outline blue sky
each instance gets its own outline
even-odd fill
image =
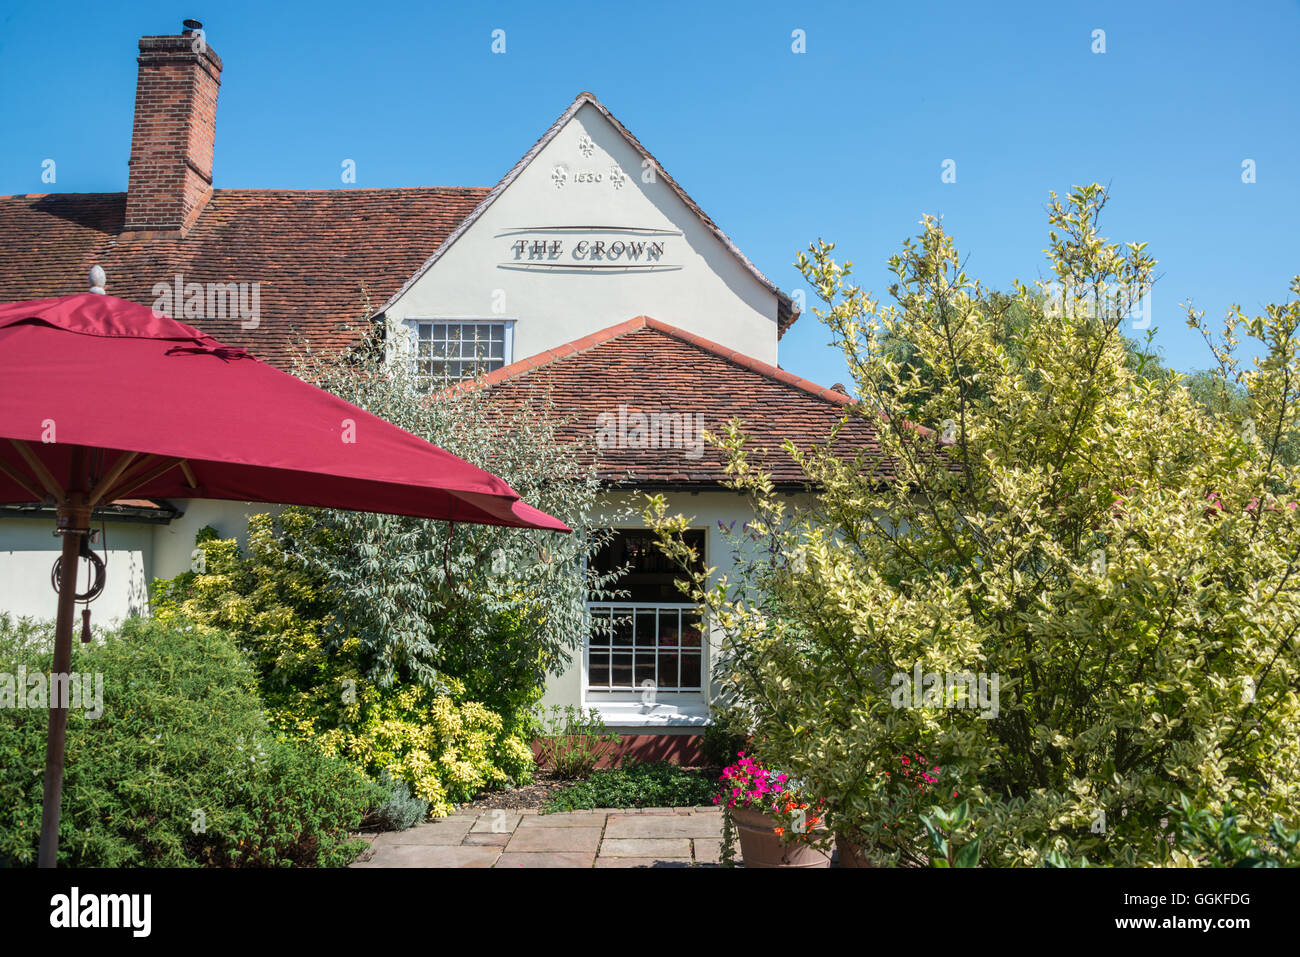
[[[1175,368],[1204,368],[1209,355],[1182,321],[1187,299],[1216,320],[1233,300],[1253,311],[1286,297],[1289,278],[1300,270],[1300,7],[1294,1],[1238,4],[1109,2],[986,4],[956,3],[529,3],[392,5],[379,3],[63,3],[0,7],[0,193],[125,190],[139,35],[175,33],[186,16],[199,18],[223,62],[214,173],[218,187],[340,188],[340,161],[357,160],[357,186],[492,185],[582,89],[591,90],[624,122],[762,270],[787,291],[801,287],[793,254],[819,236],[836,242],[864,286],[884,296],[887,260],[926,212],[942,215],[979,278],[998,288],[1045,274],[1047,192],[1097,180],[1113,190],[1103,230],[1118,241],[1145,240],[1162,264],[1152,303],[1158,343]],[[825,385],[844,378],[843,365],[815,318],[807,314],[781,342],[781,365]],[[57,185],[40,182],[44,158],[57,160]],[[490,52],[492,30],[506,30],[506,55]],[[943,160],[956,160],[957,182],[941,183]],[[806,31],[806,54],[791,52],[794,29]],[[1257,182],[1242,183],[1242,161],[1256,161]],[[1106,53],[1092,53],[1093,30],[1105,30]]]

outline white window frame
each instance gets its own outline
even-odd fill
[[[604,601],[587,603],[588,615],[606,612],[612,618],[631,618],[632,645],[615,645],[611,635],[608,643],[598,647],[610,660],[610,677],[606,687],[596,687],[591,684],[592,629],[584,644],[584,687],[587,692],[599,694],[617,693],[642,694],[643,688],[636,676],[636,653],[653,654],[655,674],[653,681],[656,693],[703,693],[707,683],[706,646],[704,635],[704,617],[700,606],[693,603]],[[632,655],[632,685],[614,685],[612,658],[615,653]],[[687,656],[700,658],[700,683],[693,686],[681,686],[682,661]],[[693,646],[682,644],[684,614],[694,614],[700,618],[700,644]],[[678,672],[671,686],[660,681],[659,660],[663,652],[676,655]],[[677,644],[661,645],[657,640],[660,630],[660,621],[676,617],[677,623]],[[639,644],[637,631],[641,618],[652,611],[655,616],[654,632],[649,643]]]
[[[587,602],[588,616],[595,609],[633,609],[632,627],[636,626],[636,610],[671,609],[700,614],[700,687],[686,690],[655,688],[653,696],[647,696],[642,688],[610,690],[590,687],[591,630],[584,639],[579,680],[581,706],[597,711],[609,727],[703,727],[710,722],[709,687],[711,668],[711,653],[708,618],[703,607],[692,603],[638,602],[626,600]],[[709,544],[709,528],[692,526],[691,530],[704,532],[705,568]],[[645,532],[644,527],[615,528],[615,532]],[[626,647],[633,653],[633,680],[636,676],[635,639],[634,644]],[[681,646],[679,634],[677,647],[680,673]],[[658,652],[656,647],[656,675],[658,667]]]
[[[416,367],[421,360],[418,354],[421,326],[439,326],[460,327],[485,325],[503,327],[501,360],[484,358],[484,363],[500,363],[475,374],[483,374],[513,363],[513,345],[515,320],[496,316],[486,317],[456,316],[452,317],[414,317],[405,319],[404,324],[409,331],[409,352],[407,359],[417,379],[435,381],[438,377],[422,375]],[[428,357],[448,365],[453,362],[470,363],[476,361],[473,356],[462,356],[452,357]],[[464,378],[473,378],[472,374],[458,377],[448,377],[450,381],[459,381]],[[447,343],[453,341],[448,334],[440,342]]]

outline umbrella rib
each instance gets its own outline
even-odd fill
[[[126,469],[136,458],[140,454],[137,452],[124,452],[110,469],[96,485],[89,497],[89,504],[93,507],[98,505],[111,485],[119,480]]]
[[[0,469],[29,494],[33,496],[33,501],[38,502],[42,501],[46,497],[29,483],[28,479],[3,459],[0,459]]]
[[[11,439],[11,443],[35,474],[42,485],[60,503],[65,497],[65,491],[55,479],[48,469],[32,451],[26,442],[21,440]]]
[[[135,482],[137,478],[161,461],[160,456],[153,454],[145,454],[131,464],[119,479],[119,483],[116,489],[104,493],[105,500],[111,502],[120,496],[121,489],[129,483]]]
[[[165,461],[144,473],[139,473],[123,483],[116,489],[106,495],[107,501],[114,501],[125,497],[184,462],[184,459],[173,458]]]

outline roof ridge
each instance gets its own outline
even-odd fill
[[[403,191],[435,191],[465,193],[484,193],[490,191],[492,187],[482,186],[394,186],[386,187],[333,188],[265,187],[215,187],[212,193],[299,193],[353,195],[368,193],[389,193]],[[116,191],[27,193],[23,194],[0,194],[0,200],[35,200],[52,198],[125,197],[128,191]]]
[[[0,199],[42,199],[52,197],[69,197],[67,198],[110,196],[126,196],[126,191],[120,191],[114,192],[108,191],[102,192],[57,192],[14,194],[0,194]]]
[[[717,356],[735,365],[805,392],[824,401],[841,406],[851,405],[856,401],[850,396],[819,385],[780,368],[658,319],[641,315],[504,366],[481,377],[451,386],[443,394],[491,387],[570,357],[587,352],[605,343],[645,328],[673,337],[693,347]]]
[[[801,390],[825,401],[841,406],[854,404],[855,400],[849,396],[800,377],[781,368],[682,329],[660,320],[646,317],[648,326],[702,350],[718,356],[733,364]]]
[[[305,193],[351,195],[363,193],[387,193],[401,191],[488,192],[492,187],[482,186],[442,186],[427,185],[423,186],[359,187],[342,188],[334,187],[313,188],[309,187],[216,187],[213,192],[276,193]]]

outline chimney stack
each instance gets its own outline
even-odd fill
[[[126,231],[174,232],[183,235],[197,219],[211,195],[216,110],[222,63],[208,44],[200,22],[186,19],[180,36],[143,36],[139,41],[138,74],[125,221]]]

